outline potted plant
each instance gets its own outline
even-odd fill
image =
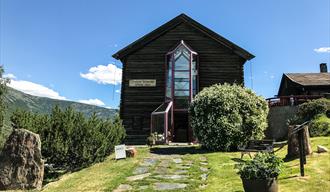
[[[278,190],[277,182],[277,178],[281,171],[281,168],[283,161],[272,153],[259,153],[251,160],[246,161],[243,163],[239,164],[239,169],[238,173],[242,179],[244,190],[246,192],[277,192]]]
[[[148,146],[153,147],[151,146],[155,145],[158,138],[157,137],[158,133],[156,132],[152,133],[151,133],[149,137],[147,137],[147,142]]]

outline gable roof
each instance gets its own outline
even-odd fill
[[[285,73],[287,74],[283,74],[287,77],[292,81],[300,85],[305,86],[319,86],[330,85],[330,73]]]
[[[278,95],[280,95],[283,88],[285,79],[287,79],[298,85],[303,87],[322,86],[322,87],[326,86],[330,86],[330,73],[284,73],[281,80],[280,86],[278,91]]]
[[[116,59],[120,59],[133,52],[143,47],[147,44],[178,25],[182,23],[186,23],[197,29],[208,36],[222,45],[223,45],[238,55],[247,60],[249,60],[255,57],[255,56],[250,53],[232,42],[228,40],[206,27],[184,14],[181,14],[159,27],[137,40],[120,50],[116,53],[111,56],[115,58]]]

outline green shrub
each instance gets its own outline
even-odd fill
[[[33,113],[22,110],[15,111],[11,117],[12,124],[13,128],[22,128],[30,130],[39,134],[42,142],[42,154],[49,164],[53,164],[57,167],[60,167],[72,170],[84,167],[96,162],[102,161],[114,148],[114,146],[121,143],[125,136],[125,131],[118,116],[114,120],[108,119],[104,120],[97,117],[95,114],[88,118],[87,118],[81,113],[75,111],[70,107],[65,110],[62,110],[56,106],[50,115],[48,115]]]
[[[320,114],[322,115],[317,115],[311,122],[309,126],[309,130],[310,134],[311,137],[322,136],[330,136],[330,118],[329,118],[324,114]]]
[[[329,117],[327,117],[328,112],[329,114],[330,108],[330,99],[322,98],[320,99],[312,100],[302,104],[298,106],[298,110],[296,114],[293,119],[291,119],[289,123],[292,124],[301,124],[306,121],[310,121],[309,128],[310,135],[313,137],[318,136],[326,136],[330,135],[330,122]]]
[[[283,162],[280,158],[276,157],[275,154],[271,153],[259,153],[251,160],[249,160],[243,163],[239,164],[239,169],[238,173],[243,179],[260,180],[272,178],[277,178],[281,171],[281,169]]]
[[[330,99],[322,98],[323,99],[318,99],[309,101],[300,105],[299,104],[298,110],[296,116],[296,122],[294,123],[302,123],[306,121],[312,120],[316,115],[323,114],[330,110]]]
[[[190,124],[193,129],[195,136],[204,147],[210,150],[218,150],[225,151],[236,150],[238,146],[246,144],[249,139],[261,139],[264,135],[264,131],[267,126],[267,122],[268,106],[265,100],[261,97],[257,96],[250,90],[237,85],[232,85],[226,84],[222,85],[218,84],[204,89],[195,97],[189,108],[190,118]]]

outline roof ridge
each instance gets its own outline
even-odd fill
[[[120,59],[124,57],[134,51],[140,48],[157,38],[164,33],[165,33],[183,22],[185,22],[189,24],[193,27],[204,33],[214,40],[230,49],[231,49],[237,54],[244,58],[244,59],[249,60],[255,57],[255,56],[250,53],[232,42],[223,37],[217,33],[206,27],[193,19],[187,15],[183,13],[181,13],[181,14],[175,17],[164,24],[143,36],[120,50],[114,54],[112,56],[117,59]],[[147,42],[142,42],[145,41]]]

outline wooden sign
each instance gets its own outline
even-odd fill
[[[154,79],[132,79],[134,80],[129,80],[129,87],[156,87],[156,80]]]
[[[125,145],[119,145],[115,146],[115,158],[118,159],[125,159],[126,157],[126,151],[125,151],[126,149]]]

